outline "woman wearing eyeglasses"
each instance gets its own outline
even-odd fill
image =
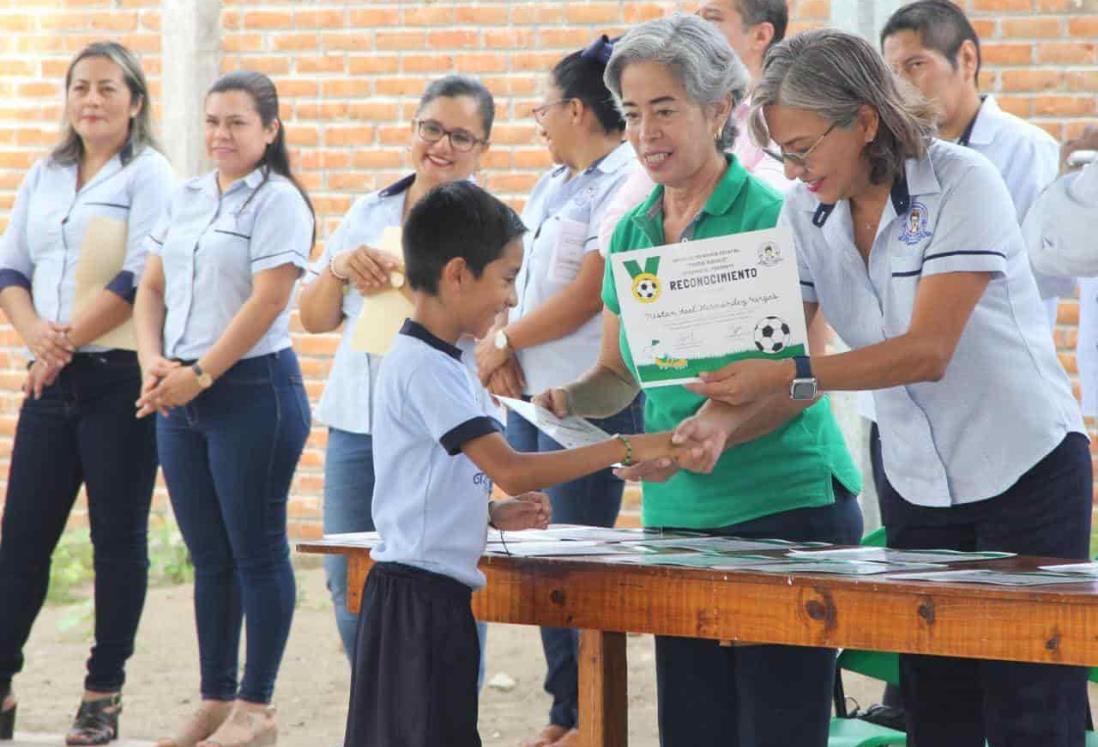
[[[787,175],[800,181],[781,214],[794,233],[806,316],[822,310],[852,351],[777,362],[756,360],[731,364],[693,388],[714,403],[705,415],[681,427],[680,435],[719,441],[736,435],[732,419],[779,398],[810,398],[818,390],[872,390],[880,427],[884,472],[880,501],[889,546],[904,549],[996,550],[1073,559],[1087,558],[1092,505],[1091,460],[1079,408],[1057,358],[1008,190],[991,162],[964,147],[934,139],[934,111],[900,87],[876,51],[863,38],[828,30],[801,34],[772,49],[755,93],[752,128],[757,140],[772,139],[783,148]],[[1087,673],[1085,668],[900,655],[900,680],[908,718],[908,743],[916,746],[1035,745],[1066,747],[1084,743]]]
[[[616,43],[604,78],[624,111],[627,137],[656,186],[647,199],[619,222],[610,245],[610,255],[774,227],[783,198],[724,151],[736,135],[732,113],[745,95],[749,76],[715,26],[696,17],[678,14],[637,26]],[[857,541],[863,524],[855,495],[862,485],[827,401],[791,402],[786,394],[744,421],[709,475],[679,470],[666,460],[646,461],[619,474],[644,481],[643,523],[650,528],[698,529],[717,534],[850,544]],[[833,649],[766,645],[722,647],[716,641],[656,636],[656,666],[660,737],[663,747],[707,747],[719,745],[825,747],[827,740],[835,657]],[[634,358],[619,319],[621,289],[608,271],[603,286],[603,342],[596,365],[574,381],[537,398],[560,415],[572,412],[588,417],[614,413],[637,394]],[[651,432],[673,427],[705,407],[706,398],[682,386],[664,386],[646,391],[645,428]]]
[[[355,320],[363,308],[363,297],[390,287],[389,272],[398,265],[391,257],[376,250],[384,229],[401,226],[414,204],[431,189],[443,183],[470,178],[478,168],[481,156],[487,151],[494,114],[493,96],[478,80],[452,74],[432,82],[423,93],[411,125],[410,156],[414,172],[391,185],[358,199],[325,245],[323,256],[311,267],[310,280],[300,294],[300,319],[307,332],[331,332],[346,320]],[[314,415],[330,429],[325,459],[324,528],[325,533],[372,531],[371,497],[374,483],[371,431],[372,390],[381,358],[351,348],[353,322],[345,325],[326,386]],[[335,555],[324,558],[327,580],[344,649],[349,658],[353,654],[357,617],[346,609],[346,559]],[[471,351],[464,357],[472,365]]]
[[[594,364],[600,345],[601,285],[605,262],[598,251],[597,232],[605,209],[637,160],[630,146],[623,141],[624,122],[602,77],[613,46],[604,35],[584,50],[567,55],[554,66],[545,84],[543,101],[532,113],[555,166],[539,179],[521,216],[526,226],[523,266],[516,280],[518,304],[476,348],[479,376],[493,394],[529,399],[530,395],[572,381]],[[541,635],[547,666],[545,689],[553,698],[548,725],[527,747],[574,744],[578,736],[577,632],[566,628],[542,628]],[[555,522],[591,526],[613,526],[619,513],[624,483],[608,469],[548,489]],[[562,448],[515,413],[509,413],[506,436],[514,449],[527,452],[553,451]],[[595,423],[610,433],[637,433],[642,427],[640,402],[634,398],[617,412]]]

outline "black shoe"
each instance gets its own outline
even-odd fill
[[[3,708],[4,701],[8,699],[11,693],[10,684],[0,689],[0,740],[13,740],[16,711],[16,704],[14,703],[8,708]]]
[[[906,733],[906,718],[904,709],[881,704],[874,704],[861,713],[857,714],[858,719]]]
[[[78,710],[72,727],[66,736],[66,745],[105,745],[119,737],[119,716],[122,710],[121,697],[120,692],[109,696],[92,701],[83,701]]]

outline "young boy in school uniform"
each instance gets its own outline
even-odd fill
[[[478,404],[478,383],[462,363],[457,341],[464,333],[483,338],[499,314],[517,303],[514,282],[522,262],[524,225],[513,210],[472,183],[456,182],[436,187],[412,209],[402,230],[406,278],[415,298],[415,309],[386,356],[379,372],[374,423],[376,478],[372,507],[381,542],[371,553],[375,564],[365,582],[356,648],[345,747],[479,747],[477,690],[478,642],[470,607],[471,593],[486,582],[476,565],[484,550],[488,525],[508,530],[547,526],[549,519],[548,497],[526,491],[574,479],[614,464],[674,456],[669,433],[619,436],[579,449],[540,453],[515,453],[500,433],[502,426]],[[493,482],[515,498],[491,502],[489,496]]]

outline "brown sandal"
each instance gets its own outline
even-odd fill
[[[229,716],[232,711],[233,701],[224,701],[206,700],[183,725],[177,735],[169,739],[158,740],[155,747],[194,747],[200,741],[207,738],[216,731]]]
[[[212,735],[199,743],[196,747],[273,747],[277,742],[278,730],[275,718],[275,709],[270,705],[262,709],[244,708],[238,702],[230,715]]]

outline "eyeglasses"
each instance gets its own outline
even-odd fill
[[[435,120],[415,120],[417,135],[426,142],[433,143],[440,141],[443,137],[449,137],[451,147],[458,152],[468,152],[478,145],[487,142],[462,129],[448,130]]]
[[[546,103],[532,109],[531,113],[536,122],[541,125],[545,116],[550,108],[562,104],[571,102],[573,98],[565,98],[555,101]]]
[[[800,167],[807,167],[807,161],[811,154],[820,144],[829,133],[839,124],[837,122],[830,125],[813,143],[810,147],[803,151],[797,152],[775,151],[768,148],[761,148],[765,154],[782,163],[788,163]]]

